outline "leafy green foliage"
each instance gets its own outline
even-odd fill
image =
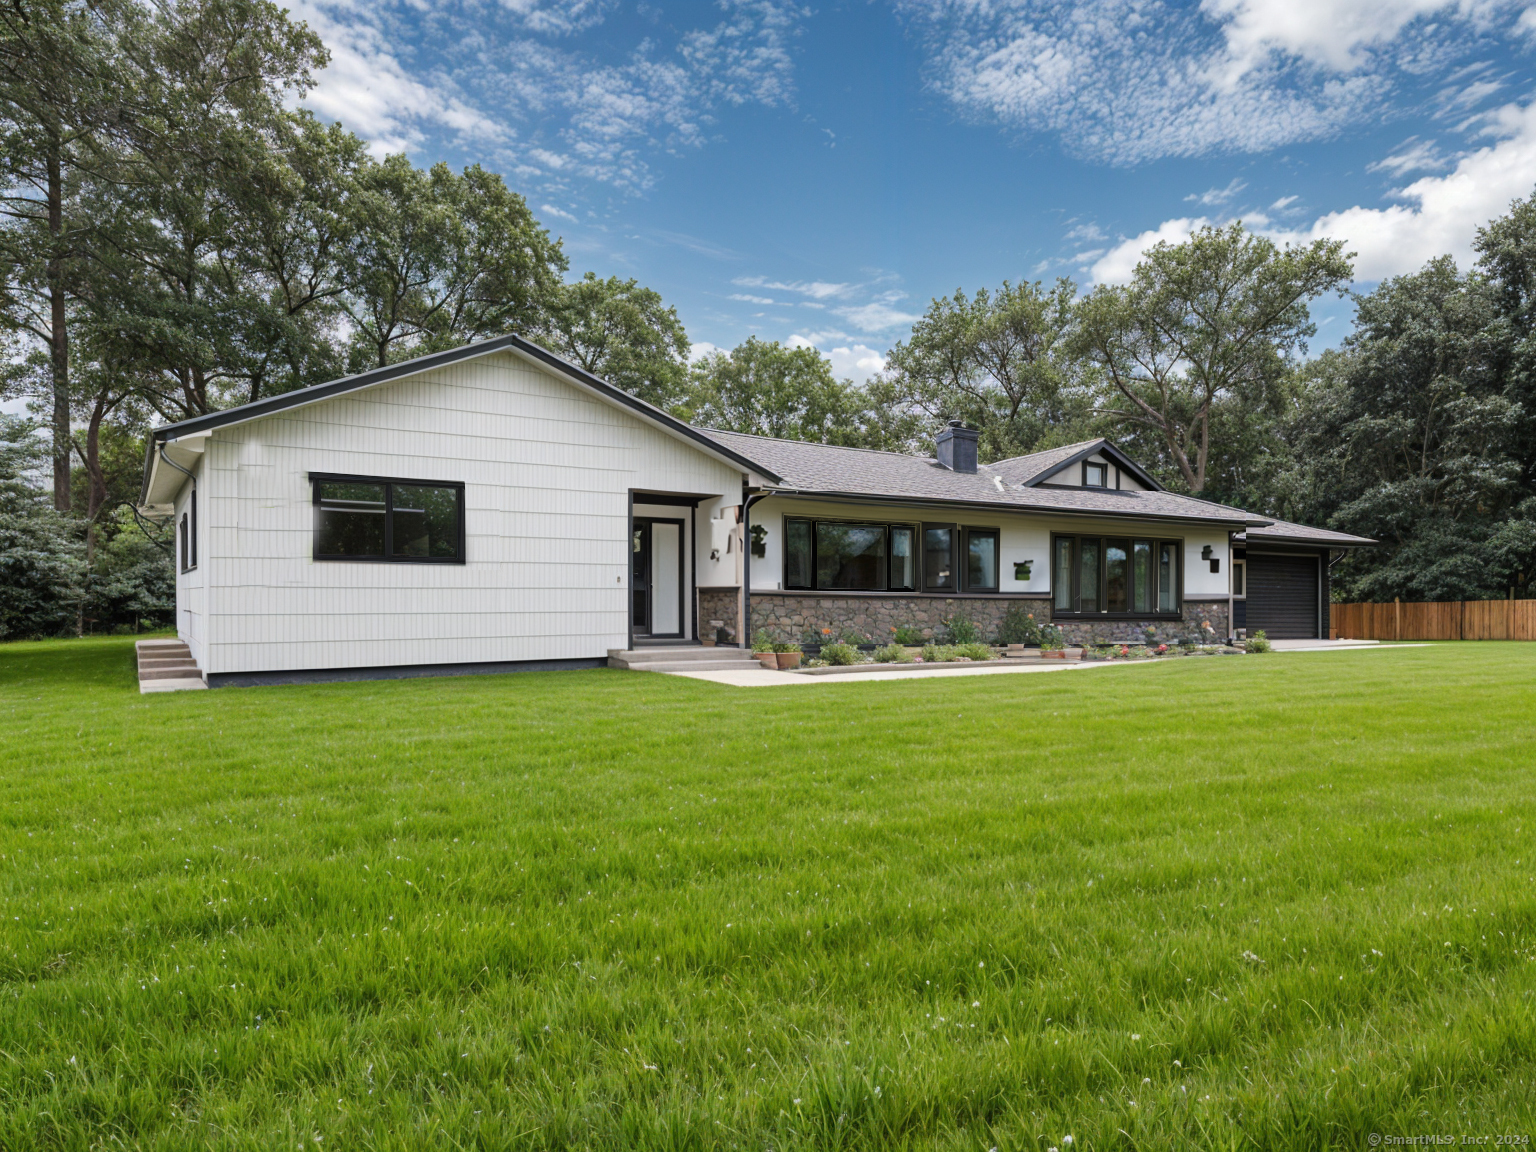
[[[894,643],[906,646],[918,646],[924,644],[924,637],[921,629],[911,624],[904,624],[896,627],[893,634]]]
[[[968,615],[963,612],[957,612],[943,621],[951,644],[969,644],[981,642],[981,632],[976,622]]]
[[[857,648],[850,644],[841,641],[824,645],[820,649],[819,655],[820,659],[830,666],[848,666],[863,662],[863,657]]]
[[[1263,653],[1271,651],[1271,646],[1265,630],[1260,629],[1253,632],[1247,641],[1246,650],[1251,653]]]
[[[877,663],[913,663],[913,656],[901,644],[891,644],[876,649],[872,654],[872,660]]]
[[[1016,603],[1008,608],[1001,624],[998,639],[1002,644],[1016,644],[1037,645],[1041,643],[1041,627],[1034,614],[1027,605]]]
[[[669,410],[685,402],[688,391],[688,363],[689,341],[674,308],[665,305],[660,295],[633,280],[601,279],[589,271],[581,280],[560,287],[543,330],[551,348],[589,372],[658,407]]]
[[[974,642],[966,642],[955,645],[953,649],[954,658],[961,658],[973,661],[985,661],[995,659],[997,655],[992,648],[984,643]]]
[[[0,638],[55,635],[75,628],[82,599],[81,587],[85,570],[84,546],[75,523],[53,509],[47,495],[27,482],[27,473],[37,469],[44,459],[45,444],[35,436],[35,425],[15,417],[0,415]]]

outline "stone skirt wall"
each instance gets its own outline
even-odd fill
[[[699,638],[703,640],[717,640],[716,631],[709,623],[713,620],[721,620],[730,636],[729,643],[739,643],[742,639],[737,635],[740,611],[740,592],[738,588],[701,588],[697,590],[698,604],[698,620]]]
[[[926,640],[947,639],[946,620],[962,614],[976,622],[984,639],[996,638],[1008,609],[1021,605],[1043,624],[1050,622],[1050,602],[1044,599],[994,596],[955,597],[882,595],[839,596],[753,592],[751,606],[752,636],[764,631],[774,641],[816,645],[838,639],[865,644],[891,643],[897,626],[914,625]],[[1185,603],[1182,621],[1164,620],[1143,621],[1127,620],[1058,621],[1071,645],[1120,642],[1145,643],[1149,630],[1155,630],[1155,642],[1171,642],[1182,638],[1223,640],[1228,634],[1226,600]],[[707,629],[706,618],[701,591],[701,630]]]

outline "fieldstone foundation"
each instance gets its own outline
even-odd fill
[[[898,626],[914,625],[926,641],[947,639],[947,620],[962,614],[976,623],[984,639],[995,639],[1008,610],[1021,605],[1043,624],[1052,621],[1049,600],[1013,597],[841,596],[753,592],[751,635],[762,631],[775,641],[816,645],[838,639],[864,644],[890,644]],[[1222,640],[1228,635],[1227,602],[1223,601],[1186,601],[1182,621],[1095,620],[1057,622],[1072,646],[1097,643],[1148,643],[1176,642],[1183,637],[1203,641]],[[706,617],[701,590],[701,629],[707,628]]]
[[[742,638],[737,635],[739,622],[740,602],[740,591],[736,588],[701,588],[697,590],[698,602],[698,626],[700,639],[717,640],[716,631],[709,622],[716,619],[723,621],[731,643],[742,643]]]

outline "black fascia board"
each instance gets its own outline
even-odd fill
[[[151,457],[154,443],[253,419],[454,363],[508,349],[522,352],[615,402],[649,418],[728,459],[777,483],[783,479],[755,462],[722,445],[682,421],[616,387],[543,348],[516,335],[507,334],[286,393],[153,429],[150,436]]]

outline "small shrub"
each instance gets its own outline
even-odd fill
[[[752,644],[752,650],[753,654],[764,653],[772,653],[776,650],[775,645],[765,631],[759,631],[754,637]]]
[[[912,662],[912,657],[902,645],[892,644],[877,649],[871,656],[875,663],[907,663]]]
[[[1022,605],[1016,604],[1009,608],[1003,619],[999,633],[999,642],[1003,644],[1020,644],[1035,645],[1040,644],[1042,631],[1033,614]]]
[[[922,653],[922,659],[925,663],[930,662],[946,662],[954,660],[957,652],[953,646],[930,644],[924,646]]]
[[[820,656],[828,665],[839,666],[847,666],[861,663],[862,659],[857,648],[850,644],[840,642],[822,645]]]
[[[955,649],[955,658],[961,658],[976,661],[985,661],[994,659],[996,654],[991,647],[985,644],[976,642],[958,644]]]
[[[1057,626],[1052,623],[1041,626],[1039,642],[1043,650],[1057,650],[1064,649],[1067,645],[1065,633]]]
[[[980,629],[972,619],[963,613],[957,613],[944,621],[949,634],[950,642],[955,645],[978,643],[981,639]]]
[[[1254,632],[1249,638],[1246,645],[1246,650],[1250,653],[1264,653],[1272,650],[1265,631],[1261,629]]]
[[[894,644],[908,646],[920,646],[925,643],[925,639],[920,628],[910,624],[905,624],[894,628]]]
[[[791,642],[775,642],[771,650],[776,653],[797,653],[803,651],[801,645]]]

